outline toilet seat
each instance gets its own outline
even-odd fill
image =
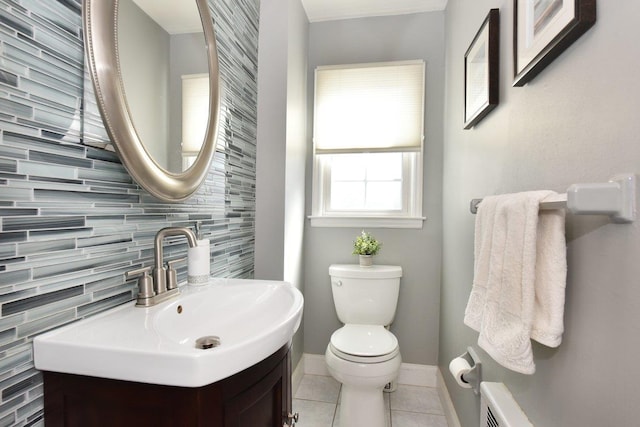
[[[343,326],[332,334],[330,342],[330,348],[335,355],[345,360],[360,363],[379,363],[387,361],[395,357],[399,352],[398,342],[396,337],[381,325],[358,325],[352,324]]]

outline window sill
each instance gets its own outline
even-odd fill
[[[363,227],[372,228],[400,228],[421,229],[426,218],[424,217],[345,217],[309,216],[312,227],[340,227],[359,228]]]

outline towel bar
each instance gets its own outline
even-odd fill
[[[566,194],[560,194],[540,203],[540,210],[567,209],[574,215],[608,215],[614,223],[627,223],[635,221],[636,211],[636,174],[622,174],[614,177],[609,181],[605,183],[574,184],[569,187]],[[472,199],[470,205],[470,212],[476,215],[478,206],[483,199]]]
[[[567,193],[564,194],[558,194],[556,199],[542,200],[544,201],[540,202],[539,209],[542,210],[548,210],[563,209],[567,208]],[[484,199],[472,199],[470,203],[470,210],[473,215],[477,213],[478,206],[482,201]]]

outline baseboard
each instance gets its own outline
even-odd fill
[[[305,373],[305,358],[303,354],[296,366],[293,370],[292,375],[292,396],[295,396]]]
[[[399,384],[432,387],[436,387],[437,382],[436,378],[436,374],[438,370],[437,366],[403,363],[402,362],[397,382]],[[325,360],[325,355],[310,354],[304,353],[299,366],[303,363],[304,374],[313,375],[330,376]]]
[[[449,427],[461,427],[461,425],[456,412],[445,382],[440,369],[437,369],[436,376],[438,393],[442,404],[444,413]]]

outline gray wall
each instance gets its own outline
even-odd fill
[[[282,280],[284,273],[284,234],[285,196],[286,139],[287,77],[288,57],[287,32],[288,13],[284,12],[288,0],[281,0],[262,3],[260,10],[258,96],[258,127],[257,132],[259,143],[257,149],[258,160],[256,171],[256,210],[258,214],[256,220],[255,273],[257,278],[265,279]]]
[[[169,99],[170,35],[131,0],[119,2],[118,11],[119,15],[118,38],[126,41],[119,44],[119,58],[122,71],[127,102],[135,120],[136,129],[150,154],[163,166],[169,165],[170,158],[167,146],[169,135]]]
[[[598,22],[529,84],[521,88],[510,87],[513,71],[512,46],[512,1],[483,0],[473,1],[450,0],[446,12],[447,69],[445,122],[443,216],[443,269],[439,365],[444,372],[451,358],[463,352],[469,344],[477,347],[477,333],[463,325],[463,316],[472,281],[474,217],[469,213],[469,199],[486,195],[526,190],[547,189],[564,192],[571,183],[605,181],[618,172],[638,172],[640,166],[639,121],[640,97],[638,42],[640,34],[637,18],[640,14],[640,3],[634,0],[598,1]],[[610,224],[606,218],[567,215],[568,266],[564,339],[558,349],[552,349],[533,343],[537,372],[531,376],[516,374],[498,366],[481,350],[484,380],[505,382],[535,426],[637,426],[638,379],[637,354],[640,350],[640,291],[638,287],[640,246],[640,230],[637,223],[629,225]],[[473,130],[463,131],[463,55],[478,28],[492,6],[501,9],[501,104]],[[463,426],[476,427],[478,420],[479,401],[473,394],[456,386],[449,375],[444,375]]]
[[[256,208],[255,278],[285,280],[303,291],[303,250],[305,191],[305,165],[307,132],[306,119],[306,85],[308,22],[305,13],[299,0],[279,0],[261,3],[260,16],[258,99],[258,134]],[[293,339],[292,359],[294,368],[302,356],[303,348],[303,328],[301,327]]]
[[[217,25],[216,32],[220,43],[221,71],[225,85],[221,103],[226,115],[220,129],[220,146],[203,187],[187,202],[176,204],[159,203],[133,183],[113,152],[88,147],[85,143],[103,141],[104,126],[96,113],[90,82],[85,79],[80,0],[34,0],[3,2],[0,39],[0,425],[42,425],[43,397],[41,375],[33,366],[32,338],[37,334],[131,300],[135,294],[135,281],[123,278],[126,271],[152,263],[153,236],[160,228],[171,225],[190,225],[202,219],[204,235],[212,239],[212,273],[220,277],[252,277],[253,267],[255,192],[256,99],[258,2],[253,0],[218,0],[210,2]],[[166,248],[166,257],[186,255],[186,245],[179,240]],[[186,278],[186,266],[179,268],[180,280]]]
[[[441,235],[441,182],[444,80],[444,12],[436,12],[388,17],[370,18],[314,23],[310,27],[309,52],[309,112],[313,112],[313,71],[319,65],[343,64],[414,59],[424,59],[426,63],[426,92],[423,215],[428,218],[422,229],[369,229],[383,243],[383,249],[374,261],[379,264],[402,265],[404,273],[402,280],[397,315],[391,330],[398,338],[404,363],[437,364],[440,279]],[[307,222],[305,234],[305,353],[323,354],[332,332],[341,326],[336,316],[329,283],[328,268],[331,263],[356,263],[357,259],[351,255],[353,241],[361,228],[311,228]],[[311,166],[307,175],[307,192],[311,195]],[[311,214],[311,202],[307,201],[307,213]]]

